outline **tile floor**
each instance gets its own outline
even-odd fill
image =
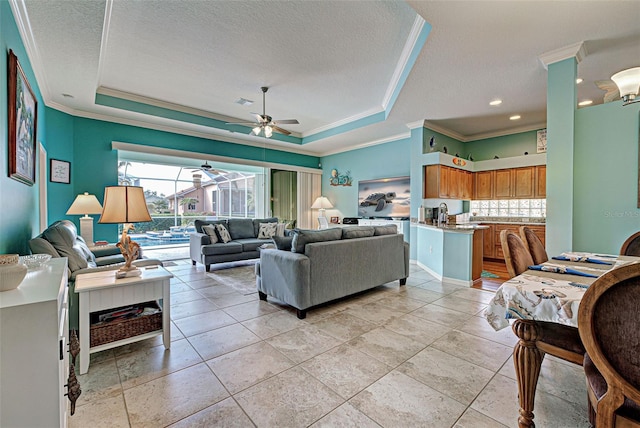
[[[92,355],[89,372],[79,377],[83,391],[74,415],[69,418],[69,427],[380,427],[516,427],[518,411],[517,390],[511,353],[515,338],[510,328],[494,332],[481,315],[493,293],[440,282],[413,264],[407,286],[399,287],[396,282],[308,312],[306,320],[299,320],[290,308],[271,299],[266,303],[236,287],[230,287],[206,274],[202,265],[193,268],[189,260],[180,260],[166,268],[172,272],[172,347],[166,352],[159,337]],[[536,425],[542,427],[588,427],[584,378],[581,368],[548,356],[543,363],[536,399]]]

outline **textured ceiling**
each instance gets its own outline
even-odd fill
[[[594,80],[605,80],[621,69],[640,65],[640,1],[498,1],[240,1],[190,1],[10,0],[18,21],[23,24],[25,42],[46,104],[77,115],[157,127],[250,144],[263,144],[262,138],[247,136],[248,130],[231,133],[222,126],[167,118],[96,103],[98,93],[228,121],[251,120],[250,112],[262,112],[261,86],[271,87],[266,97],[266,113],[277,119],[298,118],[300,125],[286,125],[297,141],[271,139],[267,144],[305,153],[325,154],[408,135],[408,125],[425,121],[464,141],[546,125],[546,71],[538,58],[542,54],[584,41],[587,54],[578,67],[578,74],[586,80],[578,88],[578,99],[590,97],[600,104],[604,92],[595,87]],[[432,28],[424,45],[416,44],[416,64],[407,63],[407,44],[413,44],[415,25],[423,20]],[[366,126],[344,126],[355,120],[385,111],[382,119],[369,121]],[[240,97],[256,101],[250,107],[233,103]],[[505,100],[500,107],[490,107],[487,103],[496,97]],[[507,120],[510,114],[523,115],[518,123]],[[398,79],[397,70],[406,70],[406,80]],[[390,95],[397,88],[395,103]]]

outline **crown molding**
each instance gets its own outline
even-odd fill
[[[412,130],[415,129],[420,128],[425,126],[425,120],[418,120],[420,121],[411,122],[406,124],[407,127]]]
[[[328,131],[334,128],[341,126],[346,125],[352,122],[380,113],[385,111],[380,107],[375,107],[368,110],[346,118],[340,120],[327,125],[323,126],[304,132],[300,134],[303,139],[310,136],[323,132]]]
[[[564,47],[553,50],[542,54],[538,57],[545,69],[548,69],[548,65],[554,63],[574,57],[575,57],[578,64],[587,56],[586,46],[583,40],[579,42],[565,47]]]
[[[386,92],[383,99],[382,105],[384,110],[386,111],[393,96],[400,82],[402,76],[407,66],[425,23],[425,20],[417,13],[408,37],[406,41]]]
[[[327,156],[355,150],[359,149],[378,145],[410,138],[411,136],[410,132],[406,132],[385,138],[364,143],[348,147],[350,148],[331,150],[326,152],[322,152],[319,156]]]
[[[104,55],[106,55],[109,37],[110,26],[113,7],[113,0],[106,0],[105,5],[105,13],[103,23],[103,28],[100,47],[98,59],[98,66],[96,82],[96,86],[99,88],[102,80],[104,65]]]
[[[425,119],[423,127],[424,127],[444,135],[462,142],[465,142],[466,138],[465,136],[461,134],[436,124]]]
[[[483,133],[474,134],[466,136],[443,127],[425,120],[424,123],[424,127],[464,143],[476,141],[491,138],[499,137],[546,128],[546,123],[544,122],[508,129],[506,130],[494,131]]]
[[[9,0],[10,6],[30,63],[37,82],[40,93],[45,104],[47,100],[51,98],[50,91],[43,71],[44,69],[35,40],[28,16],[26,6],[24,0]]]

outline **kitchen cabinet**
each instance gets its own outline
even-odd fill
[[[519,228],[526,224],[512,223],[483,223],[484,226],[489,226],[489,229],[484,229],[483,258],[504,260],[504,256],[500,239],[500,233],[504,230],[510,230],[519,235]],[[545,225],[535,225],[527,224],[525,225],[535,233],[544,245],[545,243]]]
[[[542,199],[546,198],[546,165],[540,165],[535,167],[535,194],[534,198],[538,199]]]
[[[474,200],[488,200],[492,199],[493,195],[494,179],[494,171],[481,171],[473,173]]]
[[[471,172],[456,168],[440,165],[428,165],[424,167],[423,198],[457,199],[466,200],[471,200],[472,194],[473,176]]]

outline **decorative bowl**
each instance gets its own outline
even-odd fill
[[[17,254],[0,254],[0,265],[6,265],[17,264],[19,261],[19,255]]]
[[[24,265],[29,269],[36,269],[41,267],[45,264],[51,259],[51,255],[47,254],[33,254],[31,255],[19,256],[19,262]]]
[[[12,290],[18,287],[26,275],[28,270],[26,265],[21,264],[5,264],[0,266],[0,292],[5,291]]]

